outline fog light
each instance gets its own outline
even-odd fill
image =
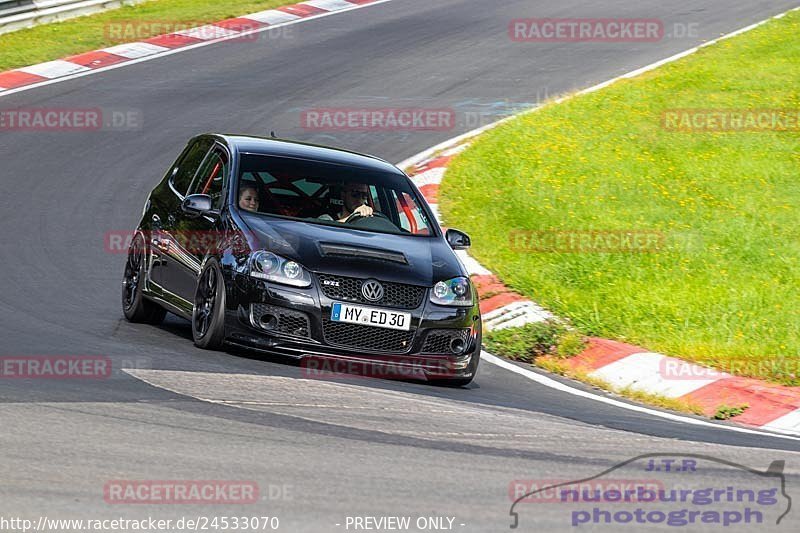
[[[463,352],[466,347],[466,343],[462,339],[456,338],[450,341],[450,348],[451,352],[455,354],[459,354]]]
[[[275,315],[269,314],[265,314],[260,317],[260,324],[262,328],[269,330],[273,330],[277,328],[278,324],[278,319]]]

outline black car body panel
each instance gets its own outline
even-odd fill
[[[220,264],[225,284],[224,341],[302,359],[312,357],[361,362],[381,362],[423,370],[419,378],[469,381],[475,374],[480,354],[481,322],[477,293],[470,282],[471,303],[459,306],[435,304],[431,298],[432,287],[439,281],[469,277],[418,191],[403,172],[383,160],[346,151],[276,139],[209,134],[193,138],[148,199],[137,231],[148,245],[147,269],[143,286],[144,297],[191,321],[199,275],[211,258]],[[332,221],[328,223],[246,211],[237,205],[240,156],[254,154],[280,158],[281,165],[291,161],[338,166],[347,171],[370,173],[371,179],[400,183],[417,202],[420,224],[428,225],[423,233],[370,231]],[[262,249],[303,266],[310,276],[310,285],[302,288],[251,276],[253,253]],[[336,302],[372,309],[410,314],[409,331],[332,320],[332,308]],[[201,214],[188,212],[183,200],[190,194],[207,194],[212,198],[215,208]],[[361,288],[367,280],[379,281],[383,295],[378,301],[367,301]],[[214,167],[211,176],[203,186],[203,171]],[[398,221],[401,206],[398,202],[393,220]]]
[[[409,242],[410,237],[327,227],[289,220],[271,219],[242,213],[242,220],[252,232],[259,237],[256,247],[266,247],[282,255],[299,262],[311,270],[341,275],[374,277],[375,270],[380,269],[383,280],[416,285],[431,286],[437,281],[463,275],[463,271],[451,249],[443,239],[427,238],[425,243]],[[353,261],[343,261],[341,255],[325,253],[326,245],[344,245],[365,253],[359,256],[364,264],[357,264]],[[405,256],[406,263],[369,258],[369,251],[390,251]]]

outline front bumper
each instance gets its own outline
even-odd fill
[[[238,278],[228,294],[226,309],[226,338],[228,342],[300,360],[304,369],[336,373],[367,373],[374,376],[416,379],[460,379],[473,377],[480,354],[481,323],[476,294],[473,307],[444,307],[429,302],[427,289],[417,308],[392,309],[411,313],[411,328],[408,332],[364,325],[353,325],[330,321],[332,303],[340,300],[330,298],[320,289],[318,277],[314,276],[312,286],[306,289],[290,288],[264,281]]]

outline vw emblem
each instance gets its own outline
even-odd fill
[[[376,302],[382,299],[384,295],[384,290],[382,286],[378,281],[374,280],[367,280],[362,284],[361,291],[364,298],[372,302]]]

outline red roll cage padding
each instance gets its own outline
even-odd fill
[[[411,234],[418,234],[418,229],[417,224],[412,211],[401,191],[398,195],[398,201],[404,213],[407,217],[409,221],[410,228]]]
[[[222,162],[218,161],[215,166],[205,184],[202,191],[202,194],[207,194],[213,181],[216,177],[221,167]]]

